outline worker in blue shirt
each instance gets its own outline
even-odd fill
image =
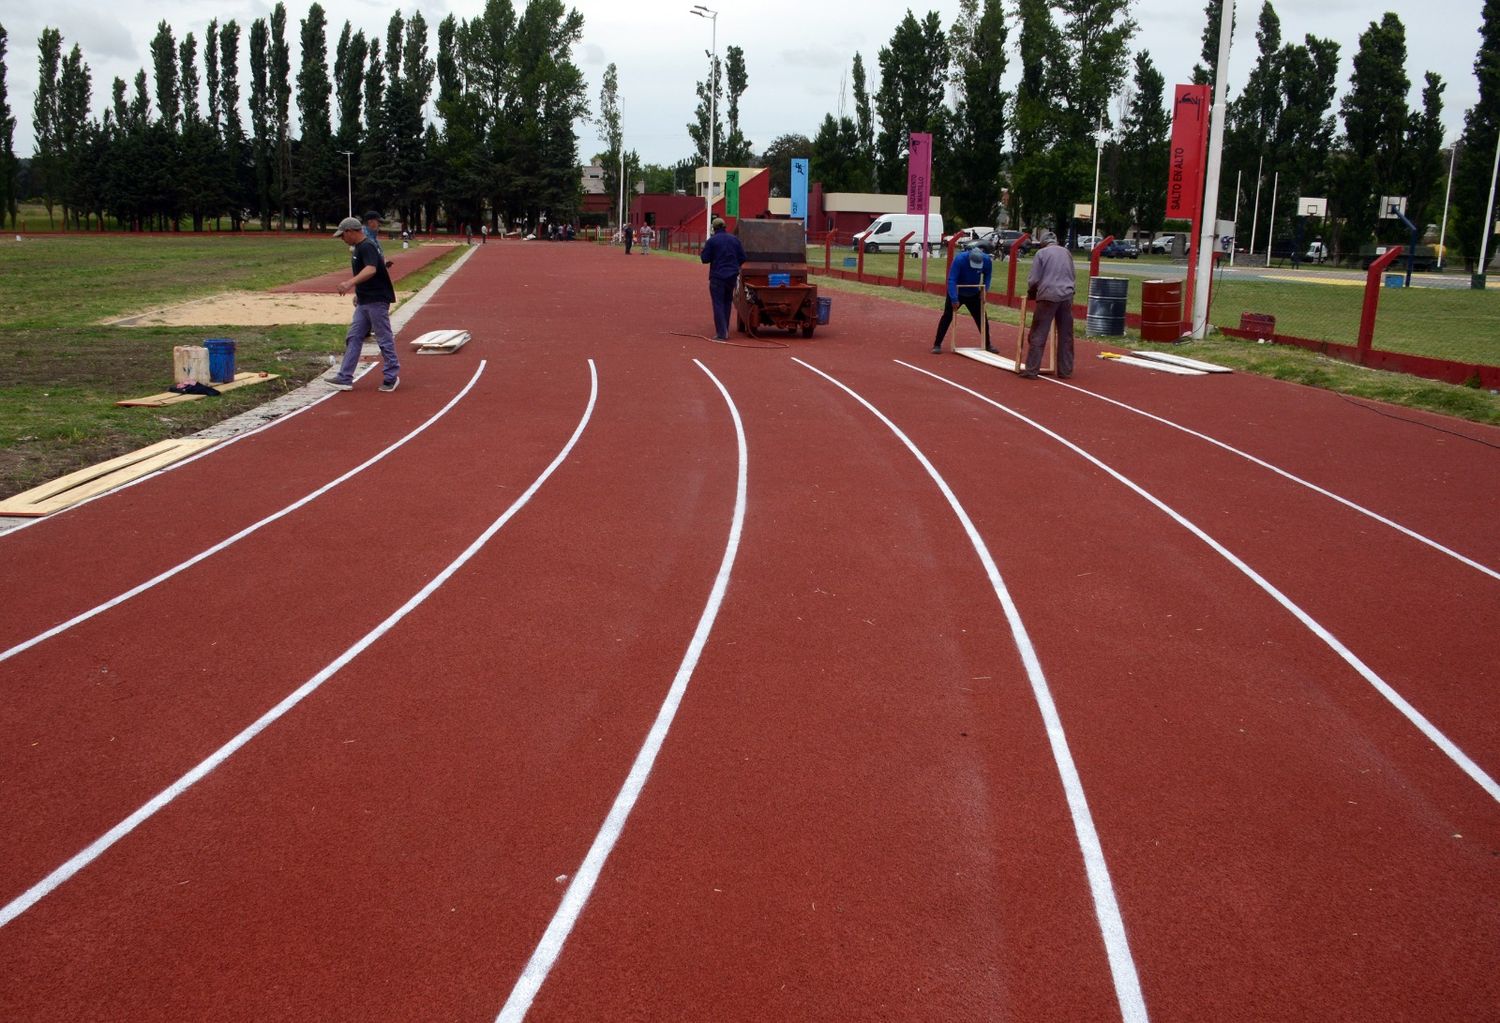
[[[985,350],[992,353],[996,351],[991,342],[988,320],[982,316],[982,305],[991,282],[993,266],[992,258],[976,246],[954,259],[947,278],[947,299],[932,349],[932,354],[940,354],[945,336],[952,322],[955,309],[961,304],[971,312],[977,327],[982,323],[985,334]]]
[[[713,235],[706,241],[700,254],[700,262],[709,265],[709,286],[716,332],[714,340],[723,341],[728,339],[729,317],[740,267],[746,260],[746,254],[738,237],[726,232],[724,219],[716,217],[712,220]]]

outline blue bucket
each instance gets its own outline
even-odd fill
[[[1390,288],[1400,288],[1404,286],[1405,281],[1405,277],[1403,273],[1387,273],[1384,279],[1385,287]]]
[[[232,382],[236,375],[236,342],[231,339],[210,339],[203,341],[209,356],[210,383],[225,383]]]
[[[820,325],[827,325],[830,320],[832,299],[829,297],[823,297],[819,296],[817,300],[817,323]]]
[[[844,257],[843,262],[843,266],[846,268],[857,268],[857,257]]]

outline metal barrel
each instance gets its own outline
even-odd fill
[[[1128,294],[1128,279],[1098,276],[1090,279],[1086,323],[1089,336],[1122,336],[1125,331],[1126,303]]]
[[[1182,281],[1143,281],[1142,290],[1141,331],[1142,341],[1175,342],[1182,335]]]

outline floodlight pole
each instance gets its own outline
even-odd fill
[[[348,197],[348,216],[352,218],[352,151],[340,151],[346,158],[346,177]]]
[[[707,127],[708,141],[708,179],[705,200],[705,241],[712,235],[712,212],[714,185],[714,144],[716,132],[717,56],[716,33],[716,21],[718,12],[701,5],[696,5],[690,10],[693,14],[711,21],[711,38],[712,44],[710,94],[710,119]]]
[[[1097,244],[1098,240],[1097,221],[1097,207],[1103,144],[1102,114],[1101,112],[1096,132],[1096,168],[1093,197],[1091,208],[1091,235],[1094,240],[1092,244]]]
[[[1242,171],[1237,171],[1236,184],[1236,194],[1233,217],[1234,229],[1237,233],[1238,216],[1241,196],[1241,187]],[[1231,240],[1229,258],[1229,263],[1232,268],[1235,264],[1235,235],[1231,234]]]
[[[1273,180],[1273,192],[1268,219],[1268,231],[1265,266],[1269,268],[1271,264],[1274,236],[1275,209],[1279,186],[1279,171],[1276,171]]]
[[[1450,168],[1445,191],[1444,209],[1440,234],[1438,267],[1441,271],[1445,267],[1446,259],[1445,240],[1452,181],[1457,150],[1459,143],[1457,139],[1450,149]]]
[[[1213,253],[1213,240],[1217,219],[1217,206],[1222,155],[1229,57],[1234,5],[1233,0],[1224,0],[1220,16],[1218,57],[1215,72],[1215,83],[1205,191],[1198,251],[1197,279],[1206,285],[1194,292],[1191,337],[1202,340],[1207,334],[1208,307]]]
[[[1260,194],[1263,181],[1263,153],[1258,160],[1257,177],[1257,182],[1252,219],[1252,228],[1248,256],[1254,256],[1254,247],[1258,225],[1258,211]]]
[[[1491,182],[1485,217],[1481,234],[1481,243],[1480,256],[1477,272],[1471,282],[1478,288],[1482,289],[1485,283],[1489,241],[1494,225],[1494,213],[1496,190],[1496,176],[1500,174],[1500,134],[1497,134],[1496,154],[1491,177]]]

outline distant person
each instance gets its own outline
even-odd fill
[[[971,313],[977,327],[983,325],[985,350],[992,353],[996,351],[991,342],[988,319],[982,313],[985,296],[991,283],[993,264],[992,258],[977,247],[971,247],[968,251],[955,257],[947,278],[947,299],[932,348],[932,354],[941,354],[943,342],[952,322],[955,310],[961,305]]]
[[[648,224],[642,226],[640,234],[641,245],[643,254],[648,254],[654,239],[654,229]]]
[[[1056,244],[1056,234],[1044,229],[1037,238],[1041,245],[1034,256],[1028,278],[1027,295],[1035,304],[1024,369],[1020,376],[1034,380],[1039,374],[1048,337],[1055,321],[1058,335],[1056,356],[1057,374],[1062,380],[1071,377],[1074,367],[1074,339],[1072,306],[1076,285],[1072,256],[1067,249]]]
[[[465,237],[466,245],[472,245],[472,225],[467,223],[465,225]]]
[[[726,233],[725,220],[715,217],[712,221],[713,234],[706,242],[700,254],[700,262],[709,265],[709,286],[716,332],[714,339],[720,341],[728,340],[729,319],[739,268],[746,260],[745,250],[737,236]]]
[[[631,254],[634,232],[631,225],[625,224],[622,235],[625,252],[627,256]]]
[[[381,214],[376,211],[369,211],[363,214],[363,232],[368,239],[373,242],[383,258],[383,248],[380,242],[379,233],[381,221]],[[392,261],[387,261],[387,266],[392,265]]]
[[[481,225],[480,233],[482,245],[486,245],[489,232],[489,225],[485,223]]]
[[[355,293],[355,306],[342,363],[330,384],[337,390],[348,391],[353,389],[353,374],[358,365],[365,336],[373,332],[383,358],[383,382],[379,388],[380,392],[392,392],[398,388],[400,370],[389,315],[390,306],[396,298],[388,267],[377,245],[365,235],[360,221],[352,217],[343,219],[333,236],[353,248],[351,262],[352,278],[338,285],[338,293],[343,296],[352,288]]]

